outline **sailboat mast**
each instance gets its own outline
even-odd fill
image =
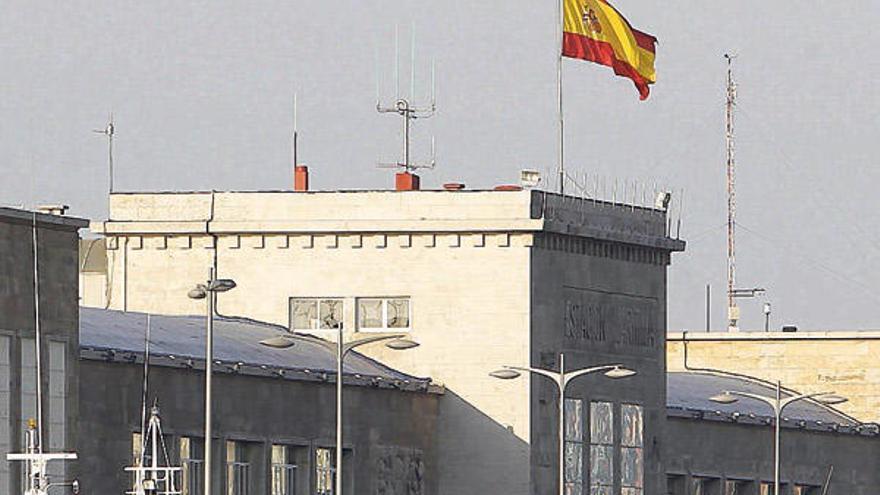
[[[728,211],[727,220],[727,236],[728,240],[727,253],[728,322],[728,331],[738,331],[739,308],[737,308],[734,288],[736,263],[735,262],[735,230],[736,224],[735,219],[736,207],[735,184],[735,148],[734,125],[734,110],[736,103],[736,84],[733,77],[733,56],[726,54],[727,64],[726,130],[727,170],[727,193],[728,197],[727,206]]]
[[[32,219],[33,259],[34,287],[35,325],[35,354],[36,376],[36,443],[37,453],[43,453],[43,420],[42,371],[40,307],[39,275],[38,258],[38,243],[37,214],[34,210]]]

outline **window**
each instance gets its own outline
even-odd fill
[[[614,475],[613,460],[614,455],[613,410],[611,402],[590,402],[590,495],[612,495]]]
[[[203,463],[202,456],[203,446],[202,441],[187,437],[181,437],[179,443],[179,449],[182,472],[181,477],[182,477],[181,490],[182,495],[202,495],[203,472],[202,469]]]
[[[296,298],[292,298],[290,305],[290,319],[292,331],[327,330],[336,330],[342,327],[344,316],[343,310],[344,304],[342,299]]]
[[[644,468],[643,463],[643,408],[637,405],[629,404],[622,404],[621,409],[621,475],[622,495],[641,495],[643,491]]]
[[[714,495],[718,492],[720,480],[712,478],[703,478],[695,477],[693,480],[693,495]]]
[[[272,445],[271,456],[271,495],[295,495],[296,491],[296,475],[297,465],[292,462],[290,450],[286,445]]]
[[[760,487],[760,495],[772,495],[774,491],[773,488],[774,488],[773,483],[769,482],[761,482]]]
[[[583,448],[584,438],[583,401],[579,399],[565,399],[564,424],[564,432],[565,442],[564,459],[565,491],[566,495],[582,495],[584,483],[583,470]]]
[[[724,484],[724,495],[745,495],[753,493],[752,481],[742,480],[733,480],[727,479]]]
[[[411,310],[410,299],[403,297],[399,298],[358,298],[358,329],[368,331],[401,331],[410,329]]]
[[[232,441],[226,441],[227,479],[227,495],[249,495],[250,473],[250,463],[246,461],[244,446],[238,442]]]
[[[333,449],[319,448],[316,451],[315,473],[316,477],[316,495],[333,495],[335,492],[335,458]]]
[[[146,448],[143,437],[139,432],[132,433],[132,466],[146,466],[151,464],[152,459],[150,454],[151,450]]]
[[[668,474],[667,477],[667,495],[685,495],[685,487],[686,477],[682,475]]]
[[[805,485],[795,485],[793,495],[818,495],[820,492],[820,487]]]

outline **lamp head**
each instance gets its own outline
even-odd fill
[[[225,292],[230,290],[236,287],[235,281],[231,279],[216,279],[209,282],[207,290],[214,292]]]
[[[260,341],[259,343],[264,346],[279,349],[284,349],[289,348],[295,345],[295,343],[292,339],[286,338],[283,336],[278,336],[265,339]]]
[[[835,405],[844,403],[849,400],[845,397],[834,394],[828,394],[820,396],[815,399],[822,404],[827,405]]]
[[[398,338],[390,341],[385,344],[388,348],[395,350],[406,350],[414,348],[419,346],[419,343],[409,339],[402,338]]]
[[[207,290],[205,286],[200,284],[188,292],[188,297],[195,300],[205,299],[207,295]]]
[[[515,370],[509,369],[502,369],[491,372],[490,375],[492,377],[504,380],[508,380],[515,379],[521,376],[521,373]]]
[[[614,379],[618,379],[630,377],[636,375],[637,373],[636,371],[619,366],[615,366],[614,368],[604,373],[606,377]]]
[[[739,399],[729,392],[724,392],[724,393],[716,395],[710,398],[711,401],[721,404],[732,404],[738,402]]]

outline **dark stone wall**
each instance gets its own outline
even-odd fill
[[[773,446],[774,432],[773,427],[671,417],[667,423],[668,435],[662,447],[668,473],[679,475],[664,494],[681,495],[693,493],[694,477],[708,477],[718,479],[714,486],[721,487],[723,479],[748,480],[745,495],[758,494],[758,482],[772,482],[774,463]],[[781,478],[787,495],[793,493],[794,484],[822,487],[832,465],[834,469],[828,493],[832,495],[861,495],[876,494],[880,478],[880,439],[873,437],[783,428],[781,435]]]
[[[66,374],[64,387],[66,392],[66,434],[63,442],[66,449],[72,449],[77,440],[77,415],[78,389],[77,376],[79,344],[78,339],[78,229],[87,226],[87,222],[79,219],[42,214],[36,214],[39,283],[40,321],[42,338],[44,413],[43,424],[44,444],[48,446],[51,433],[49,421],[50,393],[49,384],[49,341],[60,341],[66,343]],[[22,381],[21,370],[22,338],[33,339],[35,331],[33,212],[0,208],[0,333],[10,338],[10,378],[8,398],[10,412],[11,450],[21,452],[23,435],[19,420],[22,414],[21,393]],[[9,489],[13,493],[20,490],[19,463],[11,463],[11,487],[0,487],[0,493]],[[61,467],[53,464],[49,472],[57,473]],[[25,381],[32,381],[31,377],[24,377]],[[75,473],[75,467],[67,471]]]
[[[346,385],[344,392],[344,437],[350,469],[345,483],[358,494],[394,494],[436,495],[437,462],[434,449],[438,401],[442,398],[438,394],[405,392]],[[312,465],[315,448],[335,446],[335,385],[216,372],[214,377],[215,491],[224,493],[225,440],[251,441],[263,465],[253,467],[254,494],[268,493],[268,472],[265,468],[270,458],[270,446],[273,442],[302,446],[310,453],[301,470],[308,473],[314,487]],[[141,421],[142,365],[83,360],[81,364],[80,445],[80,479],[85,493],[121,493],[131,486],[123,468],[131,463],[131,438]],[[161,409],[164,429],[174,456],[178,436],[203,437],[204,372],[197,370],[152,366],[150,370],[149,401],[157,400]]]
[[[657,445],[665,435],[666,399],[665,362],[666,302],[666,270],[670,253],[660,249],[549,232],[536,236],[531,258],[531,366],[553,370],[559,370],[559,352],[565,352],[567,371],[608,364],[619,364],[638,372],[636,376],[619,380],[611,380],[600,373],[581,377],[570,383],[565,397],[582,399],[584,406],[584,478],[589,478],[589,401],[605,401],[614,403],[614,444],[619,445],[621,437],[620,414],[621,404],[636,404],[644,407],[644,494],[661,493],[665,478],[663,460]],[[544,377],[532,377],[532,419],[531,450],[532,494],[552,493],[556,490],[558,462],[557,420],[558,395],[555,385]],[[615,447],[614,472],[617,479],[621,471],[620,450]],[[620,486],[615,481],[615,492],[619,494]]]

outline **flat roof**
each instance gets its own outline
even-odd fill
[[[807,340],[880,340],[880,330],[846,330],[834,331],[824,330],[820,331],[812,330],[799,330],[795,332],[784,332],[776,331],[772,332],[754,331],[726,332],[727,331],[709,332],[701,331],[667,332],[667,341],[772,341],[777,340],[784,341]]]
[[[89,221],[81,218],[62,215],[56,215],[29,210],[9,207],[0,207],[0,221],[7,222],[31,224],[36,214],[37,225],[43,227],[59,227],[74,230],[89,227]]]

